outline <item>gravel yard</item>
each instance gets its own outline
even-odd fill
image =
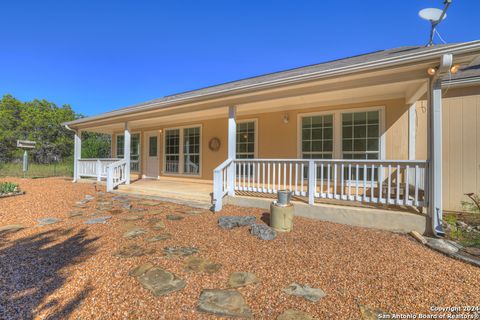
[[[480,269],[446,257],[424,247],[407,236],[295,217],[294,232],[278,235],[274,241],[263,241],[251,236],[247,226],[224,231],[217,226],[218,217],[226,215],[254,215],[259,223],[267,217],[264,210],[228,206],[216,214],[179,205],[134,199],[111,200],[117,195],[98,193],[92,184],[72,184],[69,180],[58,178],[28,180],[7,179],[19,183],[25,195],[0,199],[0,227],[8,225],[23,225],[25,229],[0,233],[0,319],[164,319],[218,319],[215,315],[197,311],[202,289],[226,289],[230,274],[237,272],[250,272],[260,280],[236,289],[243,297],[255,319],[275,319],[288,308],[302,311],[317,319],[361,319],[359,305],[396,313],[429,313],[431,306],[453,306],[480,305]],[[148,262],[170,272],[186,282],[183,288],[162,296],[156,296],[140,285],[141,272],[134,276],[128,274],[132,269]],[[285,293],[283,289],[294,283],[304,284],[324,290],[326,296],[315,302]],[[182,247],[199,249],[191,256],[166,256],[164,247]],[[59,222],[40,226],[37,219],[58,218]],[[132,245],[137,245],[134,252],[145,255],[127,257]],[[104,218],[106,223],[85,223],[88,219]],[[87,194],[95,198],[84,204],[78,204]],[[205,259],[189,260],[192,256]]]

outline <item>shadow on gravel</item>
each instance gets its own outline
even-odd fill
[[[79,231],[56,229],[43,232],[13,241],[6,241],[5,237],[0,237],[0,319],[34,319],[36,315],[48,314],[47,319],[65,319],[86,298],[92,289],[88,284],[79,294],[62,303],[65,305],[57,308],[59,301],[53,300],[45,304],[47,297],[63,286],[68,278],[61,272],[64,268],[83,261],[93,254],[97,249],[92,245],[98,238],[86,238],[86,228]]]

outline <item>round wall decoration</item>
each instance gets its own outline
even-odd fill
[[[215,137],[209,141],[209,148],[211,151],[215,151],[215,152],[219,150],[220,148],[221,143],[219,138]]]

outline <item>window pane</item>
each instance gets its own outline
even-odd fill
[[[255,150],[255,121],[250,121],[248,122],[242,122],[237,124],[237,128],[236,137],[237,141],[236,154],[237,158],[242,159],[250,158],[254,158]]]
[[[157,148],[157,136],[153,136],[149,137],[149,156],[151,157],[155,157],[158,155]]]
[[[378,124],[379,122],[379,113],[378,111],[374,111],[372,112],[368,112],[368,116],[367,116],[369,125],[370,124]]]
[[[353,123],[353,114],[351,113],[344,113],[342,116],[342,124],[345,126],[352,125]]]
[[[353,113],[354,117],[354,125],[366,124],[366,113],[364,112]]]
[[[170,129],[165,131],[165,160],[166,158],[165,171],[168,173],[179,173],[179,159],[180,159],[179,155],[180,145],[179,146],[180,140],[180,133],[179,129]]]

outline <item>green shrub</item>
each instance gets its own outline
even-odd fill
[[[0,183],[0,194],[9,193],[13,192],[18,191],[18,184],[10,182],[4,182]]]

